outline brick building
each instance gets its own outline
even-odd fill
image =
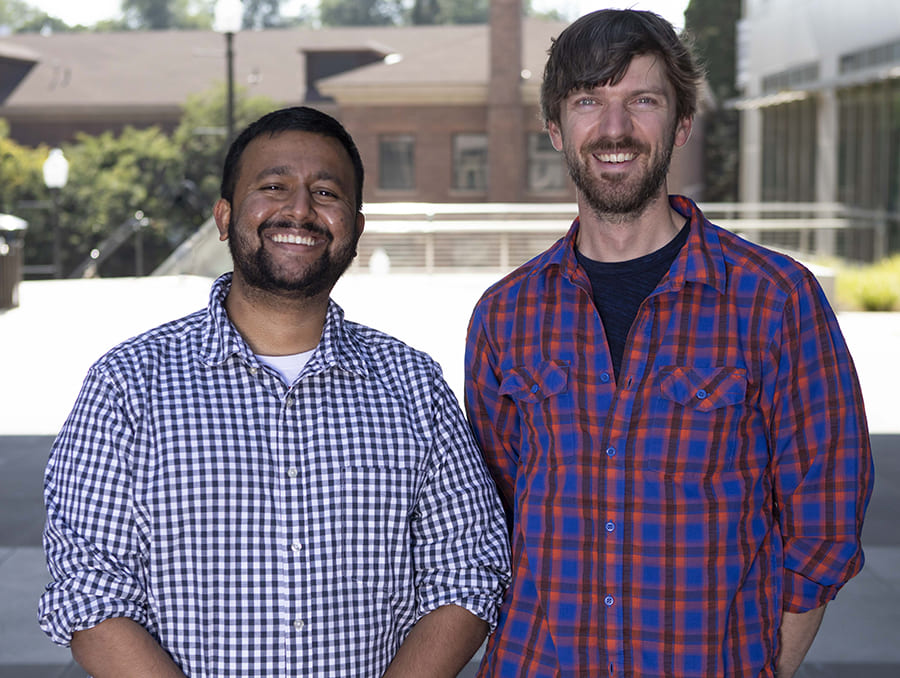
[[[262,94],[283,105],[310,104],[339,117],[356,139],[367,168],[366,202],[572,202],[574,195],[560,154],[553,150],[539,120],[538,93],[548,46],[566,24],[532,18],[520,19],[521,0],[493,0],[490,25],[293,29],[238,32],[234,38],[234,82],[251,95]],[[225,81],[225,37],[212,31],[157,31],[148,32],[17,35],[0,38],[0,49],[26,50],[39,61],[0,107],[0,116],[8,121],[13,139],[28,145],[65,143],[81,130],[90,134],[154,125],[170,131],[177,125],[186,97]],[[702,199],[701,160],[702,124],[697,123],[691,144],[675,153],[670,189]]]

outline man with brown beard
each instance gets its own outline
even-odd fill
[[[542,112],[553,146],[563,152],[577,191],[578,216],[565,238],[491,287],[476,306],[469,328],[466,356],[466,404],[471,423],[502,496],[511,528],[513,580],[481,667],[483,676],[554,678],[574,676],[706,678],[793,676],[815,635],[827,602],[863,566],[860,531],[872,484],[872,464],[862,400],[852,361],[834,315],[813,275],[792,259],[757,246],[711,224],[689,198],[667,195],[666,176],[672,149],[688,143],[702,75],[688,49],[665,20],[647,11],[603,10],[582,17],[562,32],[550,49],[542,90]]]
[[[508,547],[501,505],[457,403],[433,359],[384,334],[349,321],[328,295],[353,258],[362,229],[363,166],[354,142],[336,119],[304,106],[273,112],[248,127],[230,147],[214,216],[222,239],[229,242],[235,271],[215,281],[208,309],[160,327],[113,349],[91,368],[74,408],[54,445],[44,481],[47,516],[44,543],[52,579],[40,603],[40,624],[57,643],[70,644],[74,658],[95,677],[391,676],[455,676],[472,656],[493,624],[508,577]]]

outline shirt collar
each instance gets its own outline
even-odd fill
[[[688,282],[705,284],[724,294],[726,282],[725,261],[717,230],[705,217],[694,201],[683,196],[671,195],[669,199],[671,207],[690,221],[688,239],[669,271],[667,285],[674,290],[679,290]],[[536,269],[536,273],[551,266],[557,266],[568,279],[590,285],[576,259],[576,240],[580,222],[576,217],[564,238],[546,252]]]
[[[232,273],[226,273],[215,280],[211,290],[206,321],[200,348],[200,357],[208,365],[212,366],[221,364],[234,355],[247,364],[256,366],[258,361],[252,350],[230,321],[225,308],[225,299],[231,286]],[[370,372],[361,347],[361,341],[355,325],[345,320],[343,310],[334,300],[329,300],[325,323],[319,345],[304,371],[321,371],[336,368],[366,376]]]

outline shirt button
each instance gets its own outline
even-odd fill
[[[614,605],[615,601],[614,597],[610,595],[608,595],[604,598],[604,602],[607,607],[610,607]]]
[[[303,629],[305,625],[304,621],[301,619],[297,619],[293,622],[293,626],[295,630],[299,631]]]
[[[294,398],[292,397],[288,397],[286,400],[286,406],[290,408],[291,407],[293,406],[294,402]]]
[[[534,384],[531,388],[531,393],[536,394],[539,390],[539,386],[536,384]]]
[[[610,380],[610,376],[608,372],[605,372],[601,373],[600,378],[601,383],[608,383]]]
[[[615,448],[611,446],[607,448],[606,452],[607,456],[611,457],[615,456],[617,452]]]
[[[294,553],[298,553],[298,554],[302,551],[303,547],[302,543],[299,540],[295,540],[291,545],[291,549]]]
[[[605,527],[606,531],[612,533],[615,529],[615,523],[612,521],[610,521],[606,523]]]
[[[696,397],[701,400],[706,398],[709,394],[703,389],[701,389],[696,392]]]
[[[258,373],[258,369],[255,367],[250,367],[249,370],[250,374],[254,376]]]
[[[298,474],[298,470],[296,468],[292,467],[287,470],[287,473],[288,477],[292,478],[296,478]]]

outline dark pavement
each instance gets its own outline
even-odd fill
[[[822,628],[797,678],[897,678],[900,674],[900,480],[900,434],[872,435],[876,471],[875,490],[865,523],[864,535],[867,563],[862,573],[848,584],[829,608]],[[82,678],[85,674],[71,662],[67,650],[56,647],[43,636],[36,623],[36,603],[47,577],[40,545],[43,511],[41,496],[42,475],[52,436],[0,436],[0,608],[4,612],[0,617],[0,678]],[[474,662],[460,676],[474,676]]]

